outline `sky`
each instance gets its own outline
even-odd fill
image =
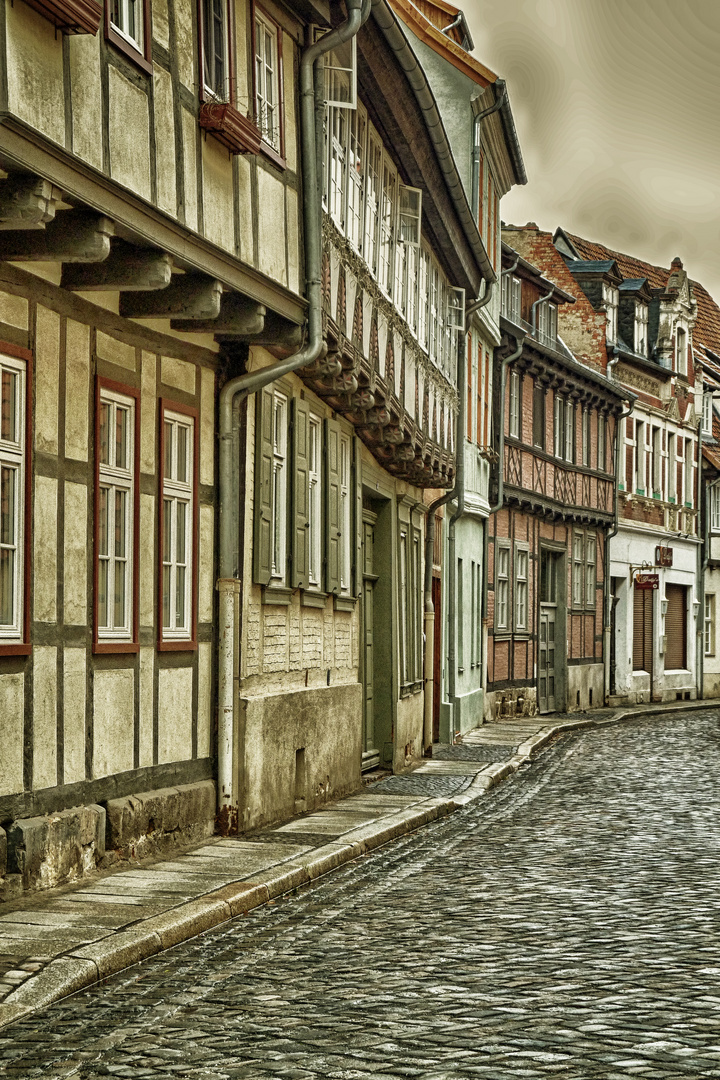
[[[527,186],[513,188],[501,204],[502,220],[516,225],[531,221],[552,232],[558,226],[636,257],[667,267],[678,254],[691,277],[701,282],[720,303],[720,2],[716,0],[489,0],[463,0],[462,6],[474,39],[476,57],[506,80],[528,178]]]

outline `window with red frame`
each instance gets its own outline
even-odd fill
[[[106,0],[105,11],[105,30],[106,38],[133,60],[139,66],[148,73],[152,73],[150,0]]]

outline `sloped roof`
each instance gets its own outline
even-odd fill
[[[624,278],[647,278],[651,288],[665,289],[672,269],[656,266],[565,231],[566,235],[583,260],[600,260],[615,259]],[[691,279],[694,297],[697,303],[697,319],[693,332],[693,342],[695,346],[700,345],[708,348],[720,356],[720,308],[713,298],[699,282]]]

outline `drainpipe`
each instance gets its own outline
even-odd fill
[[[474,139],[472,165],[472,203],[473,216],[476,221],[479,214],[479,179],[480,157],[480,123],[484,119],[502,108],[507,99],[507,90],[505,80],[497,79],[494,84],[495,100],[493,104],[479,113],[475,116]],[[456,23],[463,16],[459,15]]]
[[[491,301],[495,282],[486,280],[486,286],[482,297],[467,306],[465,317],[465,334],[459,336],[456,377],[459,393],[457,436],[457,463],[454,487],[428,506],[426,518],[426,532],[424,578],[424,623],[425,639],[424,672],[425,693],[424,700],[424,750],[432,745],[432,732],[434,688],[434,625],[435,615],[432,597],[432,571],[435,535],[435,514],[440,507],[456,499],[464,505],[464,464],[466,429],[467,387],[467,337],[472,316]],[[450,569],[448,579],[448,587],[454,594],[454,575]]]
[[[610,694],[610,648],[611,642],[610,555],[610,541],[618,533],[619,523],[618,483],[622,445],[621,434],[625,419],[633,413],[634,399],[628,409],[621,412],[616,419],[614,442],[614,490],[613,525],[610,531],[606,533],[604,547],[604,562],[605,570],[603,586],[603,607],[605,614],[603,633],[604,679],[604,702],[607,706]],[[616,356],[608,365],[616,363],[618,358]]]
[[[300,125],[303,189],[304,256],[308,310],[308,337],[303,348],[288,358],[255,372],[245,374],[228,381],[219,394],[219,574],[217,584],[219,596],[218,695],[218,827],[222,835],[237,832],[239,821],[239,794],[234,783],[235,615],[235,598],[239,591],[242,569],[235,561],[235,545],[239,529],[233,453],[234,438],[237,430],[239,405],[246,398],[271,382],[297,369],[313,363],[323,353],[321,275],[321,198],[316,147],[315,63],[324,53],[355,36],[370,14],[370,0],[347,0],[348,17],[344,23],[304,50],[300,66]]]
[[[698,425],[697,507],[698,509],[697,522],[702,525],[702,533],[703,543],[698,545],[697,554],[697,561],[699,572],[698,596],[699,600],[696,635],[696,688],[698,697],[704,700],[704,610],[705,588],[705,573],[709,558],[709,545],[707,535],[707,521],[708,515],[705,506],[705,501],[702,495],[702,445],[703,423],[702,410]]]
[[[461,11],[454,20],[440,31],[444,34],[447,35],[449,31],[455,28],[462,22],[463,16]]]

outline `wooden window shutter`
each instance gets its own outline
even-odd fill
[[[274,454],[273,432],[274,416],[274,397],[273,390],[265,388],[255,396],[255,474],[254,497],[253,577],[255,582],[264,585],[269,584],[272,574],[272,505]]]
[[[309,408],[306,402],[298,398],[293,398],[293,435],[292,442],[293,450],[291,480],[291,583],[294,588],[306,588],[309,583],[309,552],[310,514],[309,497]]]
[[[683,669],[687,667],[686,653],[687,635],[686,588],[680,585],[667,583],[665,588],[667,604],[667,610],[665,618],[666,649],[665,654],[665,669]]]
[[[361,443],[358,437],[354,437],[353,441],[354,451],[354,468],[353,481],[354,503],[354,533],[355,537],[354,558],[354,596],[361,598],[363,585],[363,550],[362,546],[363,530],[362,501],[362,470]]]
[[[645,671],[652,675],[653,638],[652,627],[653,591],[641,589],[634,587],[633,649],[633,671]]]
[[[325,451],[326,467],[325,490],[326,497],[325,518],[325,592],[336,594],[340,592],[342,536],[341,503],[340,492],[341,483],[340,466],[340,427],[336,421],[325,420]]]

